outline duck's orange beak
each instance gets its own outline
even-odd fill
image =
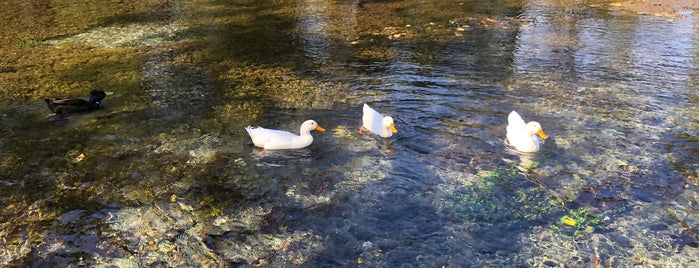
[[[389,127],[390,127],[390,128],[393,133],[397,133],[398,131],[392,122]]]
[[[542,129],[539,129],[536,134],[542,138],[543,139],[547,139],[548,137],[549,136],[545,134]]]
[[[315,130],[323,132],[325,131],[325,129],[318,125],[317,125],[315,129]]]

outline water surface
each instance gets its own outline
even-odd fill
[[[2,3],[0,94],[4,97],[0,126],[0,218],[2,223],[0,263],[15,266],[368,266],[372,267],[593,266],[690,266],[697,261],[697,241],[698,101],[699,27],[694,2],[646,14],[632,3],[557,1],[230,1],[154,1],[103,3],[98,1]],[[297,132],[301,122],[314,118],[327,132],[313,132],[314,144],[302,150],[257,152],[243,128],[251,124]],[[504,139],[507,114],[512,110],[541,123],[549,137],[538,154],[519,154],[508,147]],[[86,96],[92,87],[110,91],[103,110],[64,118],[48,116],[43,96]],[[358,132],[364,102],[394,118],[399,132],[389,140]]]

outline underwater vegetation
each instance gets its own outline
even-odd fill
[[[477,224],[476,231],[480,230],[489,233],[493,232],[516,233],[528,228],[541,225],[549,226],[552,231],[578,239],[595,231],[600,225],[604,216],[618,211],[609,210],[602,213],[594,213],[588,207],[570,208],[575,198],[564,198],[549,189],[528,180],[525,174],[517,167],[502,168],[480,173],[473,181],[473,185],[464,186],[450,194],[445,206],[444,213],[459,221]]]

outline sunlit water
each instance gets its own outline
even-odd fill
[[[74,43],[109,49],[142,48],[141,83],[107,98],[103,110],[62,120],[51,118],[40,100],[15,102],[2,113],[0,200],[4,207],[0,263],[21,266],[69,265],[166,266],[366,266],[375,267],[590,266],[689,265],[697,261],[697,176],[698,164],[697,84],[699,41],[695,12],[685,11],[676,19],[609,11],[608,4],[567,8],[534,1],[519,8],[452,2],[436,7],[418,2],[395,3],[302,1],[287,7],[245,1],[217,12],[217,5],[178,3],[162,27],[149,26],[124,43],[104,45],[105,39],[89,37],[114,29],[95,27],[86,34],[50,39],[45,47]],[[327,132],[313,132],[314,143],[306,149],[258,153],[242,127],[254,125],[296,131],[305,119],[315,119]],[[527,121],[538,120],[550,137],[537,154],[519,154],[508,147],[504,139],[507,114],[516,109]],[[358,132],[363,102],[394,118],[399,132],[389,140]],[[201,56],[199,46],[220,50],[224,58]],[[238,16],[261,24],[252,30],[239,26]],[[293,14],[290,22],[263,24],[285,14]],[[564,216],[575,219],[576,227],[561,223]],[[176,46],[193,41],[194,52]],[[238,61],[250,70],[238,70]]]

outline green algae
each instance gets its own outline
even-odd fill
[[[558,203],[550,200],[547,190],[536,186],[523,179],[517,168],[513,167],[508,169],[499,169],[487,172],[474,180],[474,184],[462,188],[451,194],[445,210],[447,214],[466,222],[486,223],[493,228],[506,230],[513,227],[532,225],[531,223],[546,220],[552,214],[562,209]]]

